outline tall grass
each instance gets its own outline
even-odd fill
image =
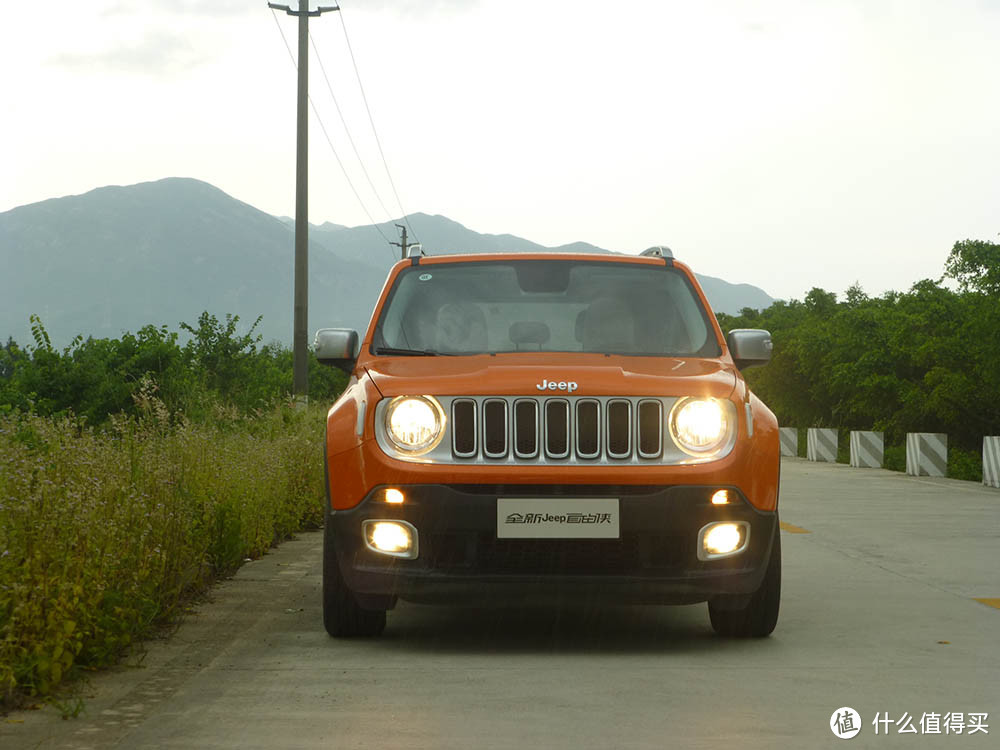
[[[139,396],[139,416],[118,416],[100,432],[71,417],[56,419],[27,414],[0,415],[0,703],[10,703],[26,695],[46,695],[78,667],[113,664],[128,645],[173,615],[185,599],[301,527],[321,524],[323,410],[298,412],[283,406],[249,417],[221,409],[208,424],[192,424],[171,415],[148,389]]]

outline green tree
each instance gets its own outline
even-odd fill
[[[977,291],[985,294],[1000,295],[1000,244],[978,240],[963,240],[955,243],[946,262],[945,269],[945,276],[956,280],[963,291]]]
[[[181,328],[193,336],[183,347],[178,342],[178,334],[163,326],[145,326],[135,334],[126,332],[118,339],[77,338],[61,352],[53,348],[44,324],[34,315],[31,320],[34,345],[22,349],[11,339],[0,350],[0,410],[20,409],[47,416],[64,414],[71,411],[96,426],[118,412],[136,413],[135,397],[143,382],[153,381],[157,395],[171,412],[199,422],[212,419],[220,404],[247,415],[289,396],[292,384],[292,356],[289,350],[276,343],[260,346],[260,336],[254,334],[257,322],[244,334],[237,332],[238,317],[228,315],[223,323],[206,312],[199,317],[197,327],[182,322]],[[320,402],[332,402],[345,387],[347,377],[340,371],[322,366],[311,356],[309,397]]]

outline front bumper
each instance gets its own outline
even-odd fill
[[[599,601],[638,604],[696,603],[724,595],[749,595],[761,585],[777,526],[777,513],[757,510],[734,487],[728,487],[731,500],[728,505],[712,505],[710,496],[722,486],[664,486],[462,485],[395,485],[407,497],[403,504],[387,504],[383,487],[373,489],[356,508],[329,512],[326,521],[342,576],[350,589],[371,606],[391,607],[396,598],[425,603],[547,603],[560,600]],[[574,497],[620,498],[620,537],[616,539],[496,539],[496,498]],[[403,520],[414,526],[419,535],[419,556],[413,560],[390,557],[367,548],[362,533],[362,522],[371,519]],[[734,557],[704,561],[697,559],[698,530],[714,521],[746,521],[750,526],[749,545]]]

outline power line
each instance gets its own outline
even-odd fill
[[[365,205],[349,176],[340,157],[335,148],[316,107],[311,96],[307,96],[309,103],[327,143],[339,166],[349,187],[374,228],[386,243],[395,262],[396,258],[390,241],[380,228]],[[298,64],[289,44],[276,14],[272,8],[272,15],[294,68],[298,70]]]
[[[365,205],[355,187],[348,177],[344,166],[332,143],[332,141],[320,117],[315,105],[310,97],[309,102],[313,112],[316,117],[322,132],[332,152],[352,191],[372,225],[387,244],[391,245],[390,241],[380,228]],[[393,259],[395,261],[394,252]]]
[[[388,167],[387,161],[376,129],[357,65],[344,20],[344,14],[342,10],[339,14],[348,49],[369,120],[388,179],[398,206],[403,216],[403,220],[416,239],[416,235],[409,223],[406,213],[402,205],[395,185]]]
[[[351,134],[327,74],[321,57],[313,36],[310,33],[310,42],[314,51],[329,92],[341,121],[346,135],[353,150],[363,173],[373,193],[389,220],[393,219],[381,198],[365,166]]]

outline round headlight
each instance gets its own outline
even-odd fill
[[[422,396],[396,397],[389,405],[385,417],[386,432],[397,448],[408,454],[421,454],[432,450],[440,441],[444,428],[444,413],[437,401],[430,397]]]
[[[731,427],[731,415],[723,402],[715,399],[704,399],[691,398],[678,401],[670,413],[669,422],[670,432],[676,444],[683,450],[691,455],[700,456],[710,455],[720,448],[729,435]]]

